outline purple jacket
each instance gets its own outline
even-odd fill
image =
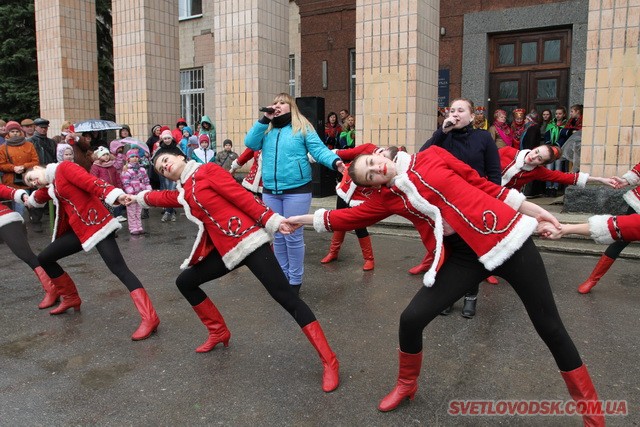
[[[128,165],[121,174],[121,177],[124,191],[128,194],[137,194],[145,190],[151,190],[150,182],[145,169],[138,164],[134,165]]]

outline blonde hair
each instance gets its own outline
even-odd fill
[[[73,124],[69,121],[64,121],[61,126],[61,132],[68,131],[68,130],[72,125]]]
[[[297,132],[301,132],[303,136],[306,136],[308,129],[313,129],[313,127],[306,117],[301,113],[297,106],[294,99],[289,94],[285,93],[279,93],[274,99],[274,104],[278,102],[283,101],[289,104],[290,108],[291,118],[292,134],[296,134]],[[270,132],[274,128],[271,122],[269,126],[265,132],[266,133]]]

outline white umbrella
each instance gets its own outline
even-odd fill
[[[119,141],[126,145],[127,146],[127,150],[132,148],[136,148],[144,150],[149,156],[149,149],[145,142],[143,142],[137,139],[131,137],[127,137],[122,139]]]
[[[98,131],[113,130],[117,130],[123,127],[114,122],[106,120],[96,119],[92,119],[84,121],[74,124],[74,128],[75,132],[87,132]]]

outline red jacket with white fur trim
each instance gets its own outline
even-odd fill
[[[406,173],[399,173],[391,187],[383,187],[366,202],[351,209],[315,211],[314,226],[317,231],[348,230],[367,227],[395,213],[411,220],[418,228],[425,228],[420,223],[428,219],[433,220],[435,237],[423,242],[429,250],[435,249],[435,257],[431,269],[425,274],[424,281],[425,286],[431,286],[435,279],[436,270],[441,254],[444,220],[473,249],[487,270],[491,271],[510,257],[536,229],[537,221],[516,211],[526,197],[514,190],[509,190],[480,177],[476,171],[440,147],[433,146],[411,157]]]
[[[635,188],[629,191],[624,195],[624,199],[636,212],[640,213],[640,192],[638,186],[640,183],[640,163],[635,165],[631,170],[624,174],[622,178],[626,179],[628,183],[632,186],[637,186]]]
[[[344,200],[349,206],[356,206],[369,199],[375,190],[369,187],[358,186],[354,184],[347,171],[348,164],[355,159],[358,155],[367,154],[373,154],[378,148],[374,144],[368,143],[348,149],[344,149],[332,150],[345,162],[345,171],[343,172],[342,179],[336,186],[336,194]]]
[[[640,240],[640,214],[631,214],[629,215],[621,215],[617,216],[607,215],[596,215],[589,218],[589,229],[592,237],[597,243],[610,244],[616,241],[622,241],[631,242]]]
[[[262,163],[261,150],[255,151],[247,147],[240,156],[232,162],[231,173],[233,173],[247,162],[253,158],[253,162],[249,172],[242,181],[242,186],[255,193],[263,193],[262,170]]]
[[[163,207],[183,207],[189,220],[198,225],[198,233],[191,253],[180,268],[186,268],[201,261],[215,249],[219,252],[226,267],[231,270],[243,261],[245,257],[262,245],[269,242],[284,218],[274,212],[253,195],[242,188],[235,180],[230,173],[214,163],[200,164],[191,160],[186,165],[178,183],[178,191],[143,191],[137,197],[138,203],[144,207],[154,206]]]
[[[28,193],[24,190],[10,187],[0,183],[0,200],[10,200],[16,203],[22,203],[22,197]],[[8,224],[12,222],[23,222],[22,216],[3,204],[0,204],[0,227]]]
[[[567,185],[576,185],[580,187],[585,187],[589,174],[581,172],[577,173],[567,173],[548,169],[542,165],[538,166],[526,165],[524,162],[526,155],[532,150],[520,150],[507,146],[498,150],[500,158],[502,179],[502,185],[508,188],[513,188],[520,191],[524,185],[535,180],[556,182]]]
[[[81,241],[84,250],[88,251],[111,233],[121,228],[121,224],[113,217],[107,208],[103,205],[103,201],[111,206],[116,205],[119,196],[125,194],[124,191],[90,174],[82,167],[72,162],[62,162],[47,165],[45,172],[49,185],[32,193],[29,199],[30,204],[37,207],[42,207],[51,199],[56,206],[56,217],[52,241],[59,237],[71,228]]]

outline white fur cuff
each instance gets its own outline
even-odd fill
[[[636,191],[632,190],[628,191],[624,194],[623,198],[628,205],[638,213],[640,213],[640,200],[636,194]]]
[[[114,206],[117,201],[118,198],[125,193],[122,189],[116,188],[115,188],[109,192],[105,199],[105,202],[112,206]]]
[[[579,172],[578,174],[578,178],[576,184],[579,187],[585,187],[589,177],[589,174],[587,173]]]
[[[32,206],[37,208],[41,208],[45,206],[46,206],[47,203],[38,203],[35,199],[34,194],[35,196],[35,192],[29,196],[29,200],[28,203]]]
[[[623,175],[622,178],[627,180],[628,184],[633,186],[638,185],[639,181],[640,183],[640,178],[637,174],[632,171],[629,171]]]
[[[21,189],[19,189],[15,191],[14,196],[14,201],[17,203],[22,203],[22,198],[25,194],[26,195],[28,196],[28,194],[25,190]]]
[[[608,221],[613,216],[609,215],[596,215],[590,217],[588,221],[591,237],[595,242],[603,244],[612,244],[615,240],[613,239],[609,230]]]
[[[140,205],[142,208],[149,209],[151,206],[147,204],[145,199],[145,195],[149,193],[152,190],[144,190],[142,191],[136,195],[136,203]]]
[[[267,233],[271,236],[273,236],[278,230],[281,223],[285,218],[282,216],[276,213],[274,213],[269,219],[264,226],[265,229]]]
[[[510,189],[508,194],[504,201],[504,202],[515,210],[519,210],[522,203],[526,200],[526,196],[514,189]]]
[[[314,212],[313,225],[314,229],[318,232],[325,232],[332,231],[326,226],[325,225],[324,217],[327,210],[325,209],[319,209]]]

